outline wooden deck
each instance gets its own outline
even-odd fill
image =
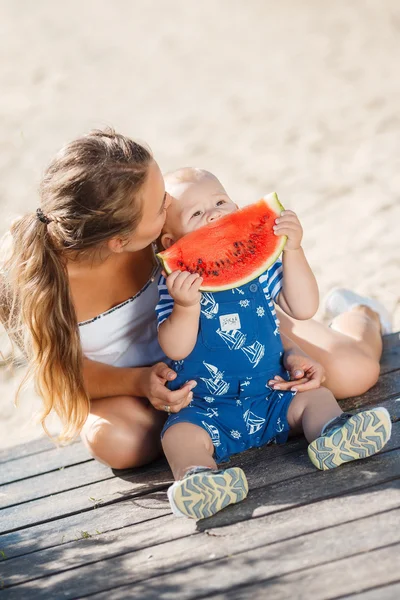
[[[366,461],[356,462],[327,473],[318,472],[307,459],[305,440],[298,438],[285,445],[248,451],[233,462],[245,468],[251,490],[246,501],[223,511],[210,519],[198,522],[174,518],[170,513],[165,492],[171,480],[168,466],[162,461],[143,469],[113,473],[110,469],[90,459],[80,443],[56,450],[46,439],[0,452],[0,599],[50,599],[94,597],[99,600],[134,598],[142,600],[211,598],[218,599],[306,599],[361,598],[365,600],[400,599],[400,336],[386,336],[381,378],[378,383],[366,396],[343,402],[344,409],[357,410],[366,405],[384,405],[392,415],[393,431],[391,441],[382,453]]]

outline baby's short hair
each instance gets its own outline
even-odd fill
[[[204,179],[211,177],[217,179],[211,172],[200,168],[194,167],[184,167],[173,171],[167,172],[164,176],[166,186],[171,185],[178,183],[182,183],[193,182],[193,183],[200,182]]]

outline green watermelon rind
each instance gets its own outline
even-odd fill
[[[287,236],[282,236],[280,239],[278,244],[274,253],[270,255],[266,261],[255,271],[253,271],[249,277],[246,277],[229,284],[220,286],[200,286],[199,290],[203,292],[215,292],[228,290],[236,288],[246,284],[255,279],[263,273],[274,264],[282,252],[287,240]],[[269,207],[276,211],[278,215],[284,210],[284,208],[275,192],[268,194],[263,197]],[[157,256],[161,261],[165,272],[169,275],[172,271],[168,265],[167,260],[162,257],[160,252]]]

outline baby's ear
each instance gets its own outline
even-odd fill
[[[161,237],[161,244],[164,249],[168,249],[175,241],[171,235],[172,234],[164,233]]]

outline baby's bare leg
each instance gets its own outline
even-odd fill
[[[343,414],[332,393],[326,388],[298,393],[290,405],[287,416],[289,424],[294,430],[303,429],[305,436],[310,443],[308,447],[308,454],[311,461],[318,469],[327,470],[338,467],[343,463],[371,456],[382,450],[390,438],[391,432],[391,422],[389,412],[384,407],[374,407],[363,411],[355,415],[347,413]]]
[[[247,496],[248,488],[246,477],[242,470],[237,467],[230,468],[219,471],[213,457],[214,448],[209,434],[199,426],[186,422],[174,424],[165,432],[162,442],[163,448],[176,481],[168,490],[168,497],[173,513],[177,516],[198,519],[209,517],[227,506],[241,501]],[[205,467],[194,471],[193,467]]]
[[[191,423],[182,422],[171,426],[165,433],[162,440],[163,449],[174,476],[175,480],[182,479],[186,472],[191,468],[199,466],[217,469],[217,466],[213,458],[214,448],[212,441],[208,433],[202,428]]]
[[[327,388],[322,387],[318,389],[297,393],[290,405],[287,416],[289,425],[294,432],[298,432],[303,431],[306,438],[309,443],[320,436],[323,426],[332,419],[342,414],[342,411],[333,395]]]

